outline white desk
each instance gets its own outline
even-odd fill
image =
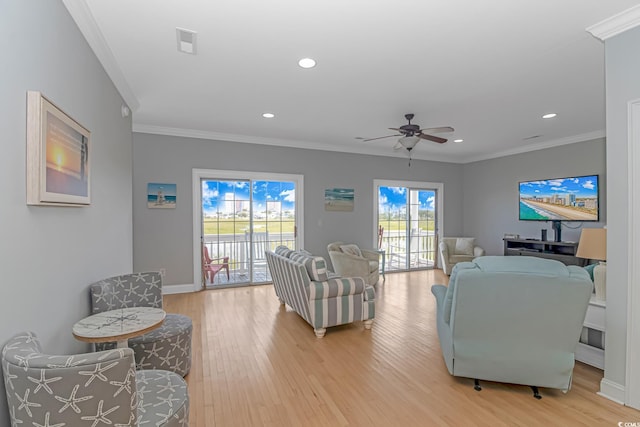
[[[163,309],[148,307],[133,307],[113,310],[95,314],[79,321],[73,326],[73,334],[75,338],[82,341],[96,343],[117,341],[117,348],[126,348],[128,345],[128,339],[145,333],[158,327],[163,323],[166,314]]]

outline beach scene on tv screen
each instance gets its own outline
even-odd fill
[[[567,178],[522,182],[520,183],[519,220],[560,220],[583,221],[598,221],[598,175],[593,176],[571,177]]]

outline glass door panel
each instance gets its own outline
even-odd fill
[[[296,182],[257,180],[223,180],[202,178],[201,182],[202,194],[203,283],[208,287],[220,285],[226,286],[231,285],[263,283],[271,281],[264,251],[273,249],[282,243],[292,249],[296,249],[296,205],[295,200]],[[206,267],[205,253],[216,263],[228,263],[229,275],[224,268],[212,275]]]
[[[435,217],[436,207],[436,194],[435,190],[413,188],[406,187],[378,186],[378,221],[377,225],[380,249],[386,251],[386,271],[419,269],[424,268],[433,268],[435,264],[436,244],[436,221]]]

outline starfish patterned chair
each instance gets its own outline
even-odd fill
[[[2,367],[11,426],[45,426],[49,427],[110,425],[115,426],[148,426],[189,427],[189,400],[187,386],[183,378],[172,372],[161,370],[135,370],[134,353],[129,347],[98,352],[72,355],[55,355],[43,354],[37,336],[31,332],[23,332],[9,339],[2,350]]]
[[[128,346],[134,350],[137,369],[162,369],[171,371],[183,376],[189,372],[191,365],[192,322],[190,318],[184,315],[167,313],[164,322],[160,327],[142,335],[128,340]],[[110,310],[132,307],[151,307],[162,308],[162,278],[160,272],[144,272],[116,276],[99,281],[90,286],[92,315]],[[95,347],[98,351],[117,347],[115,343],[97,343]]]

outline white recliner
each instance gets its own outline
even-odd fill
[[[328,244],[327,248],[335,273],[343,277],[362,277],[368,285],[374,285],[379,281],[379,253],[371,250],[360,249],[356,244],[347,244],[339,241]]]
[[[454,265],[460,262],[468,262],[473,260],[474,258],[485,255],[485,251],[480,247],[475,245],[475,238],[465,237],[444,237],[439,244],[439,251],[441,262],[441,266],[445,274],[450,275]]]

